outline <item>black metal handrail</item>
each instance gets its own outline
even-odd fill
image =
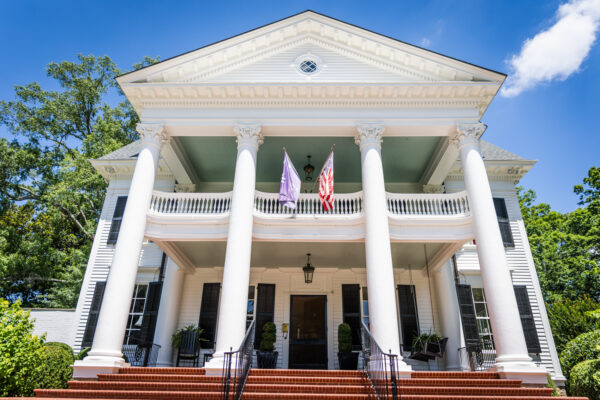
[[[363,368],[374,391],[377,399],[389,399],[396,400],[400,398],[397,383],[398,355],[382,351],[363,321],[361,321],[362,350],[363,356]]]
[[[246,381],[252,362],[252,353],[254,346],[255,321],[252,321],[246,332],[246,334],[238,350],[224,353],[222,388],[221,400],[227,400],[233,399],[238,400],[241,398]],[[234,368],[232,365],[235,363]]]

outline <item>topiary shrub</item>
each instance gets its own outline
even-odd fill
[[[73,351],[69,346],[62,343],[50,342],[44,346],[45,355],[44,366],[44,373],[40,379],[39,386],[41,388],[53,389],[68,388],[67,382],[72,378],[72,365],[75,359]]]
[[[567,378],[569,378],[570,372],[574,365],[583,361],[596,359],[600,358],[600,330],[596,330],[591,332],[585,333],[578,336],[567,344],[560,355],[560,362],[564,373]]]
[[[600,400],[600,359],[595,360],[590,360],[579,363],[574,366],[571,371],[570,384],[570,394],[574,396],[588,397],[591,400]]]
[[[19,300],[11,305],[7,301],[0,298],[0,397],[11,396],[32,396],[34,388],[38,387],[39,379],[43,372],[45,354],[43,346],[44,337],[39,337],[32,335],[34,324],[29,318],[29,312],[22,309]]]
[[[263,325],[262,338],[260,345],[260,351],[274,351],[274,344],[276,340],[276,325],[272,322],[267,322]]]
[[[350,325],[346,323],[343,323],[338,326],[338,351],[343,353],[352,351],[352,333]]]

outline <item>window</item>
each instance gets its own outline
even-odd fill
[[[143,317],[146,305],[146,297],[148,288],[148,284],[136,284],[133,297],[131,303],[130,311],[125,333],[124,344],[139,344],[141,334]]]
[[[479,338],[484,344],[489,344],[493,349],[493,336],[484,292],[483,288],[472,288],[473,304],[474,304],[476,320]]]
[[[368,327],[369,327],[369,317],[368,296],[368,291],[367,287],[362,287],[362,315],[364,324]]]
[[[117,241],[119,233],[123,215],[127,200],[127,196],[120,196],[117,200],[116,206],[114,211],[111,225],[108,236],[107,244],[115,244]]]
[[[249,286],[248,293],[247,308],[247,312],[246,329],[249,327],[254,318],[255,300],[255,287],[253,286]]]
[[[407,351],[412,349],[412,345],[414,338],[420,334],[419,324],[416,300],[416,293],[414,285],[397,285],[400,314],[401,334],[402,332],[403,349]]]
[[[301,71],[305,73],[310,74],[316,71],[317,69],[317,64],[314,60],[308,59],[306,60],[305,60],[300,63],[300,67]]]
[[[511,230],[505,199],[501,198],[493,198],[495,208],[499,226],[503,242],[505,247],[514,247],[514,241]]]

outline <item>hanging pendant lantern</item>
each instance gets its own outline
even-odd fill
[[[310,264],[310,258],[311,254],[307,252],[307,263],[302,269],[304,273],[305,281],[305,283],[310,284],[311,282],[312,284],[315,267]]]
[[[311,158],[311,155],[307,155],[307,163],[304,167],[303,169],[305,173],[305,180],[308,181],[312,181],[313,177],[314,167],[310,162]]]

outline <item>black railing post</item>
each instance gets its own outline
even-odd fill
[[[235,351],[225,352],[223,367],[222,392],[221,400],[230,400],[230,392],[234,400],[239,400],[241,398],[252,361],[252,353],[254,341],[255,321],[252,322],[247,331],[243,341],[239,348]],[[232,374],[232,359],[235,354],[235,368]],[[230,388],[233,384],[233,389]]]
[[[369,382],[378,399],[389,399],[396,400],[400,398],[398,391],[397,376],[397,361],[398,355],[392,354],[391,350],[387,353],[383,352],[370,333],[363,321],[361,321],[361,332],[363,360],[364,363],[363,368],[367,376]]]

